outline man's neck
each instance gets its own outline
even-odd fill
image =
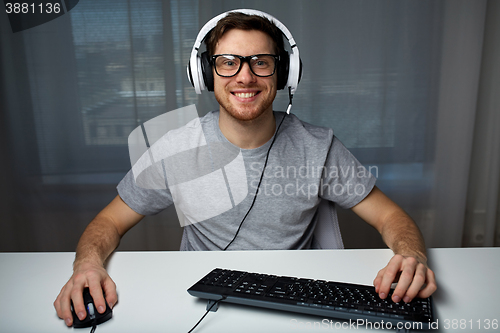
[[[274,134],[276,127],[274,113],[270,110],[264,113],[254,120],[246,121],[239,120],[233,117],[222,108],[221,108],[219,116],[219,126],[222,133],[227,139],[231,143],[243,149],[253,149],[261,146],[271,139]]]

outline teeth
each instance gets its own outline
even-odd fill
[[[235,96],[242,98],[248,98],[252,97],[256,95],[257,94],[253,92],[251,93],[234,93]]]

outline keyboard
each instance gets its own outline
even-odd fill
[[[386,328],[429,329],[431,324],[435,321],[432,297],[415,299],[408,303],[395,303],[390,299],[393,291],[385,300],[380,299],[373,286],[301,278],[286,276],[279,276],[216,268],[209,273],[187,290],[190,295],[211,301],[221,300],[226,302],[266,308],[289,311],[343,320],[370,323],[384,323]]]

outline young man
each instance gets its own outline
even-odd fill
[[[396,302],[408,302],[416,297],[429,297],[436,289],[434,274],[427,266],[426,250],[421,234],[412,219],[374,185],[375,180],[370,174],[342,175],[331,171],[347,165],[357,169],[362,167],[332,134],[332,130],[303,123],[294,116],[272,111],[272,106],[278,87],[279,56],[284,50],[281,31],[264,17],[233,13],[220,20],[206,39],[207,48],[212,64],[214,94],[220,106],[218,112],[213,112],[202,118],[200,123],[207,141],[229,143],[241,149],[248,176],[249,194],[230,210],[205,221],[193,221],[184,228],[181,250],[223,250],[230,244],[230,249],[299,249],[311,247],[317,216],[316,211],[321,200],[330,200],[345,208],[350,208],[368,223],[378,230],[386,243],[396,253],[386,267],[377,274],[374,284],[381,298],[387,298],[392,281],[399,281],[391,299]],[[75,311],[80,318],[86,317],[82,301],[82,289],[88,285],[98,311],[102,313],[105,307],[102,289],[111,308],[117,301],[116,286],[103,267],[106,259],[118,245],[121,237],[146,215],[155,213],[173,203],[172,195],[169,190],[148,190],[139,188],[130,172],[118,186],[119,194],[89,225],[80,239],[74,264],[74,273],[62,290],[54,303],[58,316],[71,326],[70,299],[74,304]],[[256,185],[263,171],[265,175],[261,184]],[[310,193],[313,184],[318,191]],[[243,216],[249,212],[247,219],[243,222]]]

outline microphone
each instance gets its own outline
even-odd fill
[[[287,87],[289,88],[289,104],[287,108],[286,113],[289,114],[292,106],[293,93],[292,95],[291,91],[291,87]]]

